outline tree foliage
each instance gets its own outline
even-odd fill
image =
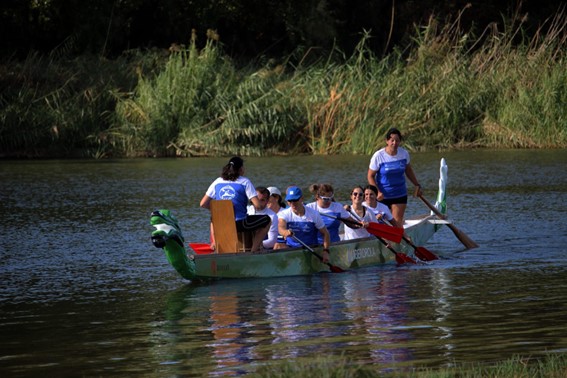
[[[491,23],[502,23],[504,16],[519,10],[527,15],[526,31],[533,30],[558,10],[558,2],[549,0],[526,0],[522,3],[515,0],[496,1],[490,0],[478,0],[470,3],[462,0],[270,0],[89,0],[2,0],[0,7],[0,55],[23,58],[31,51],[65,53],[75,55],[89,53],[104,56],[116,56],[129,49],[154,47],[167,48],[172,44],[188,44],[193,28],[200,37],[202,46],[205,42],[204,32],[210,28],[217,31],[228,55],[245,59],[260,56],[284,56],[300,46],[324,53],[335,47],[349,53],[354,50],[364,30],[371,30],[373,38],[367,42],[376,53],[386,52],[412,34],[414,26],[424,24],[432,14],[442,18],[452,16],[466,9],[460,19],[464,29],[474,27],[481,30]]]

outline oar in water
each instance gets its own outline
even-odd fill
[[[409,263],[416,264],[416,262],[414,259],[403,253],[398,252],[389,245],[385,240],[380,237],[376,235],[374,236],[381,241],[395,256],[396,262],[399,264]]]
[[[291,237],[299,243],[306,249],[316,256],[320,261],[329,266],[331,272],[336,273],[340,273],[344,272],[344,270],[327,262],[323,262],[323,257],[321,256],[317,253],[308,245],[294,235],[292,233]]]
[[[398,252],[394,249],[382,238],[378,235],[372,232],[368,229],[369,233],[373,234],[376,238],[380,240],[395,256],[396,261],[398,264],[411,263],[416,264],[416,261],[412,258],[405,254]],[[381,224],[381,226],[391,229],[400,230],[401,234],[400,238],[396,237],[397,241],[394,242],[398,243],[401,241],[403,234],[403,229],[398,228],[388,225]],[[360,219],[358,215],[349,210],[350,214],[357,219]],[[376,225],[380,226],[380,224],[378,223],[372,222],[368,225]],[[348,220],[351,222],[353,221]],[[399,236],[399,230],[398,233]]]
[[[432,252],[430,251],[426,248],[421,246],[416,246],[409,238],[403,237],[403,238],[414,250],[415,255],[420,259],[426,261],[430,261],[435,260],[440,258]]]
[[[464,246],[468,249],[470,249],[478,247],[478,244],[477,244],[453,224],[451,223],[447,223],[447,226],[452,230],[455,235]],[[422,200],[429,209],[435,213],[438,218],[442,219],[447,218],[434,206],[426,199],[421,195],[417,196]]]
[[[430,251],[426,248],[425,247],[417,246],[408,238],[405,236],[403,236],[403,240],[407,242],[414,250],[415,255],[420,259],[424,261],[430,261],[434,260],[439,259],[434,253]],[[382,220],[383,222],[389,225],[391,225],[387,220],[383,219]]]
[[[377,237],[380,237],[392,241],[396,243],[400,243],[404,232],[403,229],[373,222],[370,222],[366,228],[369,233]],[[333,216],[329,214],[319,213],[322,215],[330,218],[337,219],[348,225],[352,228],[357,228],[362,227],[361,222],[355,221],[350,219]]]

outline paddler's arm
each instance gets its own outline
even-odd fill
[[[383,199],[383,194],[380,190],[378,184],[377,186],[376,177],[377,171],[373,170],[369,168],[368,170],[367,177],[368,184],[375,186],[377,189],[378,187],[377,200],[379,201]]]
[[[250,197],[250,201],[256,210],[257,209],[260,207],[260,203],[258,198],[259,197],[255,196],[251,198]]]
[[[376,182],[375,178],[377,171],[370,169],[368,169],[367,178],[368,184],[378,187]]]
[[[205,194],[201,200],[200,203],[200,207],[211,210],[210,209],[210,202],[212,199],[212,198]]]
[[[323,252],[322,259],[323,257],[323,262],[328,263],[330,258],[329,254],[330,250],[329,251],[330,243],[330,235],[326,227],[324,227],[318,230],[320,231],[323,236]]]
[[[287,228],[287,223],[284,219],[280,218],[279,217],[278,224],[278,231],[279,235],[281,235],[286,239],[293,234],[293,232]]]
[[[411,165],[412,164],[407,163],[405,171],[406,175],[411,182],[413,183],[416,188],[415,196],[419,196],[422,195],[422,189],[420,184],[416,177],[416,176]]]

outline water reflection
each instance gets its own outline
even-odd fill
[[[235,281],[218,282],[204,286],[186,286],[170,294],[165,312],[166,322],[159,324],[159,332],[153,333],[153,339],[164,363],[170,364],[169,370],[185,374],[239,374],[250,370],[254,364],[265,360],[299,358],[340,352],[354,359],[386,367],[410,361],[414,358],[410,346],[414,337],[408,324],[411,320],[407,276],[387,269],[383,272],[369,271],[365,274],[324,275],[301,278],[292,282],[286,279],[257,281],[254,289]],[[186,365],[191,360],[191,369]]]

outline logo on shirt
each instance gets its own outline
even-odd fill
[[[222,187],[219,192],[219,195],[220,199],[225,200],[232,200],[236,195],[234,188],[228,185],[223,187]]]

